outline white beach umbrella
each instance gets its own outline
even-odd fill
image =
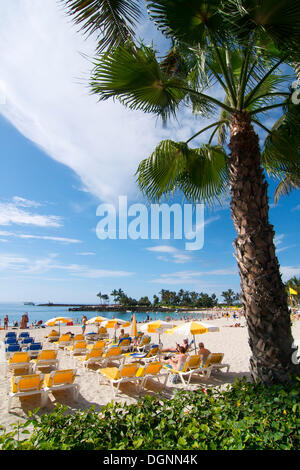
[[[215,325],[208,323],[196,321],[190,321],[166,331],[167,334],[181,334],[185,336],[190,335],[192,335],[194,339],[195,353],[196,351],[196,347],[195,336],[200,334],[204,334],[210,332],[217,332],[219,331],[219,327]]]
[[[99,324],[107,320],[109,320],[105,317],[100,316],[96,316],[94,317],[93,317],[86,322],[88,324]]]
[[[60,326],[61,324],[65,324],[73,322],[73,318],[65,317],[55,317],[48,320],[44,323],[47,326],[53,326],[58,325],[59,327],[59,333],[60,331]]]
[[[156,320],[142,325],[140,328],[141,331],[151,333],[158,333],[159,337],[159,344],[160,342],[160,334],[171,328],[172,328],[173,325],[169,322],[164,321],[160,320]]]

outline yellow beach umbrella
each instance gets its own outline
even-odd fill
[[[151,333],[158,333],[159,337],[159,344],[160,342],[160,334],[168,329],[172,328],[173,325],[169,322],[164,321],[160,320],[156,320],[151,322],[150,322],[143,325],[140,329],[141,331]]]
[[[137,335],[137,330],[136,317],[134,313],[132,317],[131,328],[131,335],[132,337],[136,337]]]
[[[117,330],[118,326],[122,326],[124,328],[128,327],[132,324],[130,322],[120,319],[114,318],[116,319],[109,319],[103,322],[101,322],[101,326],[103,326],[106,328],[115,330],[114,339],[116,342],[116,328]]]
[[[196,347],[195,336],[200,334],[204,334],[210,332],[215,332],[219,331],[219,327],[215,325],[204,322],[192,321],[190,321],[166,331],[167,334],[181,334],[185,336],[189,335],[189,334],[193,336],[194,338],[195,351],[196,353]]]
[[[56,318],[52,318],[46,321],[45,324],[47,326],[53,326],[62,324],[66,324],[72,322],[73,322],[73,318],[63,317],[54,317]]]
[[[88,324],[95,324],[102,323],[102,322],[107,320],[107,318],[105,317],[100,316],[96,316],[94,317],[93,317],[86,322]]]
[[[73,318],[65,317],[55,317],[46,321],[45,324],[47,326],[52,326],[59,325],[59,333],[60,331],[60,325],[62,324],[66,324],[72,322],[73,322]]]
[[[103,326],[107,328],[116,328],[114,327],[118,324],[125,328],[129,326],[130,326],[131,323],[127,321],[119,319],[106,319],[105,321],[101,322],[101,326]]]

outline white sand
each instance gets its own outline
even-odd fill
[[[249,367],[250,349],[248,345],[248,335],[246,327],[233,328],[228,326],[234,323],[231,319],[227,320],[223,318],[210,322],[220,327],[220,332],[203,334],[196,337],[196,343],[202,342],[212,352],[224,352],[224,363],[230,364],[230,373],[222,372],[213,374],[209,379],[202,377],[192,378],[190,389],[206,386],[214,386],[230,384],[238,377],[246,376],[250,378]],[[70,391],[61,391],[54,396],[50,393],[47,407],[37,413],[40,414],[51,411],[54,407],[56,401],[68,405],[72,409],[87,409],[93,405],[96,411],[100,411],[101,407],[112,400],[112,393],[108,382],[99,384],[99,376],[96,372],[98,366],[87,371],[82,367],[77,367],[78,376],[76,380],[80,386],[78,402],[74,402]],[[20,399],[15,397],[9,414],[7,410],[8,394],[10,387],[10,379],[12,372],[5,376],[5,357],[3,349],[3,339],[6,331],[0,330],[0,337],[1,348],[0,355],[0,424],[8,429],[11,424],[17,421],[24,421],[27,417],[29,412],[37,408],[40,403],[39,396],[34,396]],[[139,397],[134,384],[127,383],[121,385],[120,391],[115,400],[121,402],[134,403]],[[153,394],[161,393],[167,396],[171,396],[175,388],[181,388],[181,385],[174,385],[167,381],[167,388],[163,389],[157,382],[148,381],[147,392],[143,391],[140,396],[146,393]],[[161,338],[165,347],[174,346],[177,342],[182,343],[182,337],[162,333]],[[64,351],[59,351],[59,369],[72,368],[74,363]],[[43,328],[41,329],[31,329],[30,334],[38,341],[43,341],[45,336],[53,328]],[[300,339],[300,320],[295,320],[292,328],[294,340],[298,343]],[[61,332],[71,331],[76,334],[81,332],[80,326],[60,326]],[[158,342],[158,334],[151,334],[152,342]],[[86,332],[97,331],[93,326],[88,326]],[[49,347],[50,343],[45,342],[43,347]],[[178,324],[183,322],[175,322]]]

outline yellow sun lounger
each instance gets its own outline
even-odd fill
[[[47,367],[53,367],[57,368],[58,367],[57,350],[53,349],[45,349],[41,351],[36,359],[31,360],[31,364],[33,365],[33,371],[35,372],[37,369]]]
[[[86,354],[88,350],[87,349],[87,343],[84,339],[83,341],[79,341],[75,342],[73,346],[69,346],[65,347],[65,350],[71,354],[71,356],[83,354]]]
[[[84,356],[75,356],[75,361],[78,361],[78,364],[83,366],[87,368],[90,364],[94,364],[99,362],[103,362],[103,351],[104,350],[96,348],[98,349],[92,349]]]
[[[130,353],[126,353],[124,354],[125,358],[134,359],[132,360],[142,362],[146,363],[150,361],[154,360],[159,353],[159,346],[157,345],[152,345],[148,351],[143,353],[136,353],[138,352]]]
[[[12,386],[10,394],[9,392],[8,407],[8,413],[10,410],[13,397],[22,397],[29,396],[37,394],[41,394],[41,407],[45,407],[47,396],[43,387],[44,375],[37,373],[39,374],[34,374],[12,377],[11,382],[11,386]]]
[[[169,374],[163,370],[163,364],[160,362],[149,362],[149,363],[139,369],[137,375],[141,377],[140,389],[141,388],[143,388],[146,384],[149,378],[150,379],[158,379],[159,383],[161,378],[165,378],[164,385],[165,387]]]
[[[59,340],[59,332],[55,330],[52,330],[48,335],[44,337],[49,342],[53,342]]]
[[[64,348],[66,346],[70,345],[72,342],[71,335],[69,334],[62,334],[58,341],[53,343],[59,348]]]
[[[189,355],[186,359],[186,360],[182,369],[178,370],[171,368],[164,364],[164,368],[168,370],[168,376],[172,375],[177,376],[179,377],[183,385],[186,387],[189,385],[192,375],[199,373],[202,371],[201,360],[201,356],[199,355]],[[186,380],[183,378],[187,378]]]
[[[118,391],[121,383],[134,381],[135,382],[141,380],[141,376],[137,375],[139,368],[140,370],[140,365],[136,363],[131,363],[129,364],[122,364],[119,368],[115,367],[102,368],[98,370],[100,383],[101,383],[101,378],[105,378],[109,380],[113,394],[114,398],[115,398]],[[116,387],[113,386],[116,385]]]
[[[103,340],[98,340],[100,341],[97,341],[93,344],[89,344],[87,345],[87,349],[90,350],[98,349],[103,350],[108,346],[107,341]]]
[[[220,370],[220,369],[224,368],[228,369],[225,371],[228,372],[231,365],[222,363],[224,355],[224,353],[211,353],[208,357],[205,364],[201,369],[201,373],[202,373],[208,378],[209,378],[212,372],[216,370]]]
[[[103,357],[103,365],[107,365],[109,361],[122,361],[122,363],[125,362],[125,354],[122,354],[122,351],[120,347],[112,346],[105,352],[104,353],[102,357]]]
[[[30,374],[31,370],[31,366],[32,368],[31,361],[30,363],[31,358],[30,354],[27,352],[15,352],[9,359],[7,363],[6,364],[6,375],[8,371],[9,370],[14,369],[12,370],[21,369],[27,369]]]
[[[49,374],[45,375],[44,383],[44,387],[45,393],[49,394],[50,392],[54,392],[62,390],[71,389],[73,392],[73,397],[76,402],[77,400],[79,389],[79,385],[74,382],[76,377],[76,369],[67,369],[65,370],[57,370],[53,371]]]

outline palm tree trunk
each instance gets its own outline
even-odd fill
[[[238,112],[232,117],[231,124],[230,157],[229,162],[231,193],[232,197],[231,212],[235,227],[238,235],[234,243],[241,281],[242,297],[249,335],[249,343],[252,353],[250,361],[250,368],[253,379],[258,379],[267,384],[287,382],[291,375],[299,374],[299,365],[293,363],[293,353],[290,315],[288,309],[287,296],[280,274],[278,261],[275,252],[273,226],[269,224],[267,185],[260,163],[260,153],[258,137],[254,132],[249,115],[245,112]]]

